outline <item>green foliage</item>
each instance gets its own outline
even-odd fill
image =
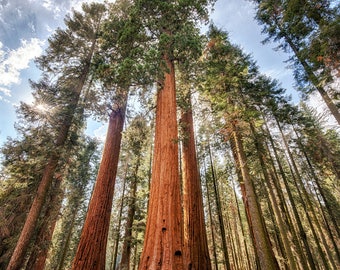
[[[213,4],[215,1],[206,0],[196,1],[153,1],[137,0],[135,3],[143,22],[152,41],[150,49],[158,51],[157,55],[162,56],[155,60],[159,63],[155,66],[163,66],[161,62],[164,56],[168,57],[172,61],[176,60],[180,62],[191,61],[199,56],[201,49],[201,39],[197,26],[197,22],[207,20],[208,10],[209,4]]]
[[[289,59],[294,65],[294,71],[297,82],[301,90],[307,92],[313,90],[317,86],[323,87],[334,79],[332,73],[338,69],[339,60],[335,53],[339,48],[339,44],[337,36],[339,21],[339,5],[334,1],[325,0],[321,1],[307,0],[288,0],[280,1],[264,0],[262,1],[256,1],[256,17],[259,23],[263,25],[263,32],[267,34],[266,42],[273,40],[279,43],[278,47],[287,52],[293,51],[294,56]],[[317,77],[311,76],[311,72],[315,73]]]
[[[105,11],[105,6],[102,4],[83,4],[83,12],[74,11],[72,15],[65,18],[66,29],[57,29],[53,35],[49,39],[49,44],[45,54],[37,58],[36,62],[42,71],[67,79],[70,75],[81,74],[85,65],[92,59],[89,59],[89,54],[91,51],[91,45],[97,38],[101,21]]]
[[[72,156],[69,158],[69,162],[63,185],[65,191],[63,207],[61,211],[62,214],[58,222],[56,232],[54,233],[49,262],[48,267],[52,269],[64,269],[70,266],[77,247],[83,223],[86,215],[88,199],[97,174],[99,161],[98,142],[94,139],[82,137]]]

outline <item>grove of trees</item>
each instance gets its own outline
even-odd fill
[[[50,38],[45,53],[36,59],[36,65],[41,71],[41,79],[30,82],[34,103],[21,103],[18,108],[17,137],[8,139],[1,148],[2,162],[0,169],[0,269],[14,270],[73,269],[91,270],[176,269],[224,269],[228,270],[273,269],[340,269],[340,114],[339,110],[340,50],[340,3],[335,0],[272,0],[252,1],[258,22],[266,36],[264,42],[277,41],[277,48],[290,53],[289,63],[294,72],[297,87],[302,99],[294,104],[278,81],[261,73],[254,59],[231,41],[227,33],[208,20],[215,0],[117,0],[112,3],[83,3],[81,12],[73,10],[65,19],[65,28],[58,28]],[[334,118],[337,123],[330,129],[325,126],[325,117],[305,102],[314,91],[319,93],[328,109],[325,115]],[[102,142],[85,134],[89,118],[108,123],[106,139]],[[201,29],[204,24],[209,27],[205,34]]]

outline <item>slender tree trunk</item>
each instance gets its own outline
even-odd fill
[[[305,158],[310,169],[310,171],[314,179],[314,181],[316,185],[324,203],[330,218],[335,228],[337,237],[340,237],[340,229],[337,223],[336,215],[332,210],[331,203],[328,201],[327,196],[325,196],[324,190],[320,183],[321,182],[318,176],[316,175],[315,170],[310,159],[307,154],[305,150],[305,146],[300,142],[302,141],[297,131],[293,125],[293,127],[294,131],[300,143],[299,144],[301,148],[301,150]]]
[[[183,169],[183,198],[184,220],[184,241],[186,256],[186,269],[197,269],[211,270],[211,264],[209,255],[206,231],[204,217],[203,202],[201,186],[197,163],[196,150],[194,136],[194,132],[193,119],[190,101],[190,95],[187,96],[189,109],[182,111],[181,122],[184,134],[182,159]]]
[[[327,259],[326,259],[324,251],[321,246],[317,235],[317,231],[315,230],[315,226],[317,227],[319,232],[322,233],[321,230],[320,225],[317,219],[315,214],[314,209],[310,201],[307,193],[303,184],[303,182],[301,182],[301,177],[299,173],[300,172],[296,170],[297,168],[295,162],[295,161],[290,154],[290,159],[293,165],[289,164],[289,165],[294,182],[299,198],[302,203],[305,214],[308,222],[308,226],[312,233],[317,250],[317,252],[320,256],[323,264],[327,269],[329,267]],[[312,221],[311,215],[313,216],[313,220]],[[290,152],[289,148],[288,150],[288,154]],[[321,238],[323,240],[322,235]]]
[[[58,264],[58,270],[63,270],[65,267],[66,256],[68,251],[69,251],[69,247],[71,242],[72,233],[74,228],[74,225],[76,221],[76,218],[78,211],[74,211],[72,215],[71,221],[69,225],[68,230],[66,237],[65,243],[63,244],[63,248],[61,249],[62,253]]]
[[[136,205],[136,195],[137,189],[138,173],[140,162],[141,157],[139,156],[138,155],[138,159],[134,173],[131,186],[129,202],[128,207],[127,219],[125,227],[124,240],[122,250],[122,255],[120,264],[118,269],[121,270],[129,270],[130,268],[130,262],[132,243],[132,229],[136,208],[135,203]]]
[[[249,253],[248,250],[248,246],[246,242],[244,229],[243,227],[242,220],[241,216],[240,209],[236,192],[234,185],[233,186],[233,192],[237,209],[238,218],[240,223],[242,237],[245,250],[247,262],[247,266],[249,270],[254,269],[251,266]]]
[[[270,171],[272,182],[274,186],[274,190],[275,190],[278,196],[279,202],[279,207],[282,213],[283,223],[287,226],[292,235],[292,241],[296,249],[298,257],[298,261],[302,269],[307,269],[308,265],[299,240],[297,234],[296,230],[291,218],[289,211],[281,185],[279,182],[279,176],[275,166],[273,158],[270,153],[268,143],[266,143],[266,151],[268,155],[271,167]],[[276,151],[274,143],[266,123],[266,131],[275,156],[278,160]],[[283,169],[280,162],[279,167],[281,174],[284,174]]]
[[[303,243],[307,254],[308,262],[311,269],[316,270],[309,244],[307,240],[307,236],[302,224],[295,202],[295,201],[291,192],[291,188],[289,186],[288,180],[285,172],[280,161],[273,139],[270,134],[269,132],[268,132],[269,136],[269,138],[279,169],[281,177],[282,177],[285,188],[288,195],[289,200],[298,229],[299,235],[302,240]],[[305,256],[301,257],[301,262],[303,266],[304,269],[308,269],[307,262],[304,258],[304,257]],[[277,123],[277,124],[280,129],[280,126],[278,122]],[[267,131],[269,131],[268,125],[267,127]],[[302,250],[301,253],[302,255]]]
[[[337,225],[335,216],[329,203],[326,196],[324,196],[324,192],[323,189],[320,184],[320,180],[318,176],[317,176],[314,168],[303,146],[300,142],[301,150],[306,160],[311,173],[314,179],[314,183],[315,183],[322,198],[329,215],[333,223],[337,233],[339,233],[339,229]],[[323,217],[327,230],[328,233],[333,246],[334,251],[335,249],[336,259],[339,265],[340,263],[340,258],[339,251],[337,247],[336,243],[331,230],[329,226],[328,222],[324,213],[324,210],[321,204],[318,194],[315,191],[316,198],[319,204],[322,217]],[[334,267],[335,267],[335,263],[330,252],[331,252],[329,248],[327,248],[326,241],[324,240],[325,249],[330,261],[332,262]],[[296,135],[301,143],[301,139],[299,135],[294,126],[293,127]],[[320,231],[321,236],[322,235],[322,231]],[[314,185],[314,189],[316,189],[315,187]],[[323,238],[325,238],[324,235]]]
[[[31,254],[29,259],[26,265],[26,270],[32,270],[30,269],[38,270],[42,270],[44,269],[47,256],[52,237],[56,223],[58,219],[58,213],[59,213],[62,201],[62,191],[60,187],[62,179],[56,179],[56,183],[51,192],[52,193],[50,197],[46,211],[43,217],[43,221],[40,227],[38,235],[36,241],[35,246],[36,246]]]
[[[318,192],[315,186],[313,186],[313,192],[315,192],[317,199],[322,218],[325,224],[326,228],[325,228],[329,235],[329,237],[332,243],[334,251],[335,251],[335,256],[337,267],[338,269],[340,266],[340,260],[339,251],[337,245],[336,240],[335,240],[330,227],[322,206],[321,201],[318,194],[316,193]],[[331,257],[331,249],[327,249],[327,253],[329,257],[330,259]]]
[[[175,76],[174,64],[166,55],[164,58],[168,72],[164,74],[164,80],[162,83],[162,89],[158,90],[157,99],[154,156],[148,213],[144,244],[139,267],[140,270],[150,269],[155,270],[157,269],[168,270],[184,269],[183,246],[183,220],[181,204],[181,191],[179,175],[178,152],[178,134],[176,110],[176,99]]]
[[[242,173],[241,172],[241,164],[239,160],[239,156],[236,151],[237,149],[235,140],[232,136],[229,141],[230,145],[231,145],[232,153],[236,166],[236,170],[242,196],[243,203],[244,205],[248,228],[251,238],[252,246],[254,251],[255,257],[255,261],[256,269],[259,269],[260,265],[259,261],[259,257],[257,256],[258,252],[256,250],[257,247],[255,243],[255,238],[254,233],[252,228],[252,224],[249,206],[247,199],[243,177]]]
[[[259,259],[261,269],[279,269],[279,267],[273,252],[270,241],[267,234],[261,217],[261,213],[256,197],[256,195],[247,164],[246,156],[244,152],[241,136],[239,132],[235,122],[231,122],[233,131],[232,135],[234,139],[235,143],[236,151],[238,158],[241,172],[244,183],[245,192],[246,200],[248,204],[252,228],[254,235],[255,242],[257,255]]]
[[[309,228],[311,229],[318,251],[318,252],[325,267],[328,267],[328,261],[326,260],[324,252],[319,242],[315,229],[314,224],[318,227],[321,234],[320,225],[316,216],[314,209],[310,200],[309,195],[306,190],[299,171],[296,164],[295,160],[290,149],[287,141],[284,135],[281,127],[278,122],[278,125],[285,147],[289,157],[290,163],[288,161],[294,183],[299,196],[304,207],[303,207],[306,214],[306,217],[309,224]],[[310,216],[310,212],[314,219],[314,223]]]
[[[111,111],[107,134],[101,162],[91,200],[81,235],[80,240],[73,264],[71,269],[101,270],[105,268],[106,249],[110,220],[113,196],[119,158],[120,148],[126,108],[127,99],[128,95],[126,91],[123,95],[116,109]]]
[[[283,221],[273,189],[272,182],[274,181],[271,177],[272,173],[269,173],[267,168],[266,161],[266,156],[264,152],[264,145],[260,140],[260,135],[257,134],[254,125],[250,122],[250,126],[253,136],[258,156],[261,166],[262,170],[269,194],[270,203],[272,204],[274,212],[274,216],[275,216],[284,248],[285,253],[287,256],[288,263],[290,267],[289,269],[296,270],[297,268],[293,254],[291,249],[291,245],[288,238],[289,231],[286,224]]]
[[[233,204],[233,202],[231,202],[230,205],[231,210],[232,220],[229,219],[230,227],[230,233],[228,234],[231,242],[233,239],[232,235],[233,236],[234,236],[235,240],[234,242],[235,250],[234,254],[237,268],[235,269],[243,269],[247,268],[244,265],[244,258],[242,258],[243,252],[241,243],[240,238],[239,232],[237,224],[237,220],[238,219],[234,218],[236,214],[235,208]]]
[[[80,94],[86,80],[90,64],[84,72],[77,86],[74,91],[72,99],[69,104],[69,113],[67,113],[63,122],[60,126],[55,145],[55,149],[49,158],[44,170],[36,195],[34,199],[18,241],[6,270],[18,270],[22,265],[29,243],[32,238],[42,208],[44,204],[47,192],[51,185],[54,174],[61,156],[63,147],[67,139],[77,105],[79,100]]]
[[[218,270],[218,264],[216,248],[215,234],[214,229],[215,231],[215,227],[212,215],[211,202],[211,201],[208,184],[207,181],[207,176],[206,165],[204,161],[204,165],[205,183],[206,191],[208,208],[209,218],[210,222],[211,232],[212,245],[214,261],[215,270]]]
[[[208,150],[210,162],[212,176],[212,180],[214,189],[215,200],[216,204],[217,212],[220,228],[222,245],[223,249],[223,253],[225,262],[225,266],[227,270],[231,269],[229,257],[227,244],[225,231],[225,227],[222,212],[220,197],[218,188],[217,183],[212,157],[210,146],[209,144],[208,146]]]
[[[35,228],[48,191],[51,185],[55,171],[62,153],[63,148],[67,139],[77,106],[80,99],[81,92],[86,82],[89,73],[92,57],[95,51],[96,44],[96,40],[92,40],[90,51],[84,64],[84,68],[79,79],[75,81],[74,87],[69,103],[66,109],[67,111],[58,131],[58,134],[55,141],[55,148],[48,160],[43,172],[42,178],[39,184],[36,195],[31,206],[31,207],[15,248],[6,270],[19,270],[22,265],[24,259],[30,242],[34,233]]]
[[[120,232],[121,228],[122,218],[124,203],[126,188],[127,177],[129,161],[128,163],[128,157],[126,161],[125,173],[123,183],[123,189],[121,198],[120,203],[120,205],[118,217],[118,224],[115,230],[113,230],[113,237],[116,233],[114,249],[112,253],[110,266],[110,270],[115,270],[116,268],[118,252],[119,245],[120,239]]]
[[[230,222],[230,218],[226,218],[226,236],[231,252],[230,251],[232,259],[230,263],[231,269],[240,269],[239,265],[238,256],[237,256],[240,252],[241,251],[237,250],[235,242],[237,237],[237,232],[232,230]],[[224,214],[229,213],[226,211],[224,211]]]

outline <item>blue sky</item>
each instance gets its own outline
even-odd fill
[[[63,21],[65,14],[69,13],[72,7],[79,9],[83,1],[79,0],[0,0],[0,148],[8,136],[16,137],[14,126],[16,119],[16,107],[21,101],[32,102],[31,90],[28,82],[29,78],[36,81],[41,73],[35,67],[33,59],[41,54],[47,45],[47,39],[57,27],[64,27]],[[261,41],[265,38],[261,33],[261,28],[254,19],[254,10],[251,2],[246,0],[218,0],[211,18],[218,26],[229,32],[230,39],[233,43],[238,45],[247,53],[251,54],[258,64],[262,72],[280,81],[283,87],[297,99],[298,95],[293,89],[294,83],[291,70],[287,69],[284,61],[288,59],[287,55],[274,51],[275,44],[262,45]],[[91,135],[96,134],[101,125],[97,124],[90,129]]]

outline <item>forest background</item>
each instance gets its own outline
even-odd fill
[[[2,44],[2,101],[10,106],[11,86],[20,85],[20,71],[28,69],[32,57],[42,73],[36,81],[33,75],[29,83],[33,96],[18,105],[15,128],[18,135],[7,139],[1,149],[3,157],[0,187],[0,268],[7,264],[7,270],[26,269],[105,269],[136,269],[187,269],[220,269],[336,269],[340,265],[339,242],[339,157],[340,149],[338,128],[340,121],[338,105],[339,62],[339,5],[329,1],[290,0],[278,2],[269,0],[255,1],[256,17],[266,35],[266,41],[278,40],[276,51],[288,52],[286,64],[291,67],[302,97],[312,97],[316,89],[321,94],[330,111],[324,110],[317,103],[317,111],[300,101],[295,91],[288,86],[292,101],[275,77],[289,77],[290,69],[258,68],[255,58],[234,44],[225,28],[214,25],[197,27],[198,22],[208,21],[209,0],[179,1],[118,0],[110,5],[82,4],[82,11],[74,10],[65,17],[66,29],[58,28],[49,39],[47,48],[40,39],[20,40],[20,49],[12,50]],[[98,131],[102,121],[108,122],[107,135],[101,142],[88,136]],[[218,2],[213,16],[224,17],[225,2]],[[35,33],[38,25],[34,13],[26,25]],[[22,9],[15,8],[8,14],[22,19]],[[52,12],[51,1],[45,1],[41,7]],[[2,11],[12,5],[7,1],[2,1]],[[330,113],[336,118],[337,125],[330,120]],[[239,19],[245,16],[233,9]],[[262,57],[269,63],[273,63],[273,59]],[[248,16],[252,8],[248,3]],[[244,25],[238,21],[238,29]],[[54,7],[55,14],[61,11]]]

